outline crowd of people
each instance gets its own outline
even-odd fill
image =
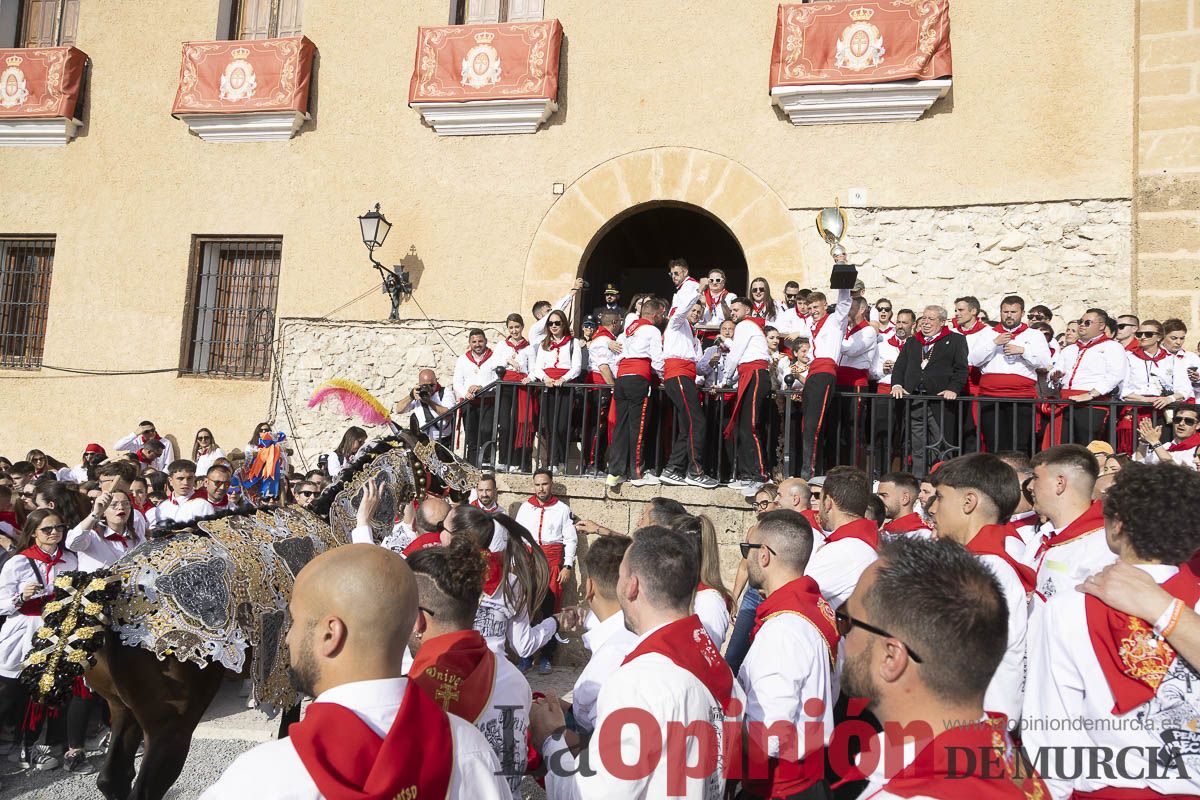
[[[1175,463],[1138,464],[1095,447],[1062,443],[1030,457],[1020,452],[967,454],[939,464],[927,477],[891,472],[877,481],[855,466],[759,487],[732,589],[722,579],[717,535],[710,520],[664,495],[647,501],[633,531],[616,531],[574,515],[546,469],[535,472],[532,496],[501,508],[495,475],[484,474],[469,501],[429,496],[378,545],[367,524],[380,498],[370,482],[364,490],[353,544],[319,556],[300,574],[291,603],[290,656],[298,684],[316,699],[289,737],[256,748],[235,760],[204,798],[340,796],[494,798],[521,796],[521,780],[537,777],[550,800],[570,798],[870,798],[1154,798],[1200,796],[1200,750],[1193,746],[1200,705],[1200,578],[1196,574],[1200,474]],[[562,637],[580,637],[589,657],[569,697],[535,695],[523,674]],[[573,581],[580,603],[563,602]]]
[[[580,338],[572,334],[572,317],[582,280],[556,302],[536,302],[528,336],[522,314],[508,315],[506,338],[490,344],[483,329],[472,329],[448,387],[426,369],[404,410],[449,446],[459,443],[468,459],[498,471],[530,471],[535,463],[563,474],[576,443],[579,473],[606,474],[608,484],[716,486],[724,482],[752,496],[761,484],[791,476],[807,478],[841,462],[867,466],[875,476],[896,468],[922,475],[948,454],[1018,450],[1030,455],[1057,443],[1108,439],[1120,453],[1151,462],[1166,458],[1191,466],[1200,434],[1191,421],[1200,387],[1200,355],[1184,348],[1188,327],[1178,317],[1162,321],[1091,308],[1056,332],[1051,308],[1012,294],[1003,298],[993,318],[974,296],[957,297],[952,304],[896,309],[888,298],[867,301],[862,282],[831,297],[789,281],[777,302],[766,279],[753,278],[744,297],[731,291],[720,268],[696,278],[682,259],[667,265],[674,292],[670,299],[638,294],[623,309],[616,286],[607,285],[604,304],[579,321]]]

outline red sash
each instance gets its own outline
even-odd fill
[[[1086,351],[1097,345],[1110,340],[1106,333],[1096,337],[1087,343],[1076,342],[1078,353],[1076,361],[1066,385],[1066,389],[1071,389],[1076,374],[1081,364]],[[1067,395],[1065,391],[1062,394],[1067,397],[1076,395]],[[1076,394],[1083,393],[1078,391]]]
[[[414,553],[427,548],[442,546],[441,534],[437,532],[431,532],[419,536],[402,550],[402,555],[406,558]]]
[[[808,372],[810,376],[816,374],[825,374],[836,375],[838,364],[836,359],[827,357],[816,357],[816,351],[819,334],[830,317],[827,312],[816,324],[812,332],[812,342],[810,352],[813,356]]]
[[[860,518],[839,527],[825,540],[827,545],[839,541],[849,539],[857,539],[869,545],[874,549],[878,549],[879,543],[878,529],[874,521]]]
[[[657,653],[666,657],[677,666],[689,672],[703,684],[727,713],[733,693],[733,673],[706,632],[697,615],[694,614],[663,626],[648,636],[623,660],[622,665],[627,664],[644,654]]]
[[[905,798],[922,796],[943,800],[1023,800],[1050,796],[1042,780],[1026,765],[1018,765],[1019,752],[1007,732],[1007,719],[1002,715],[988,713],[988,719],[977,723],[951,727],[927,743],[918,753],[915,760],[889,780],[883,789],[891,794]],[[975,768],[964,775],[968,768],[964,755],[968,751],[976,758]],[[979,763],[980,757],[989,759],[984,765]]]
[[[1153,698],[1176,657],[1175,651],[1167,641],[1156,636],[1150,623],[1115,610],[1089,594],[1084,601],[1089,635],[1096,655],[1114,698],[1113,714],[1122,715],[1142,705]],[[1200,600],[1200,581],[1187,565],[1182,565],[1179,572],[1160,586],[1172,596],[1183,601],[1189,610]]]
[[[1047,426],[1043,435],[1043,449],[1062,443],[1062,428],[1064,420],[1067,416],[1066,404],[1057,406],[1052,426]],[[1066,399],[1091,393],[1087,390],[1063,389],[1059,391],[1061,398]],[[1053,408],[1052,404],[1046,404],[1045,408]],[[1107,408],[1105,419],[1107,421]]]
[[[562,609],[563,586],[559,583],[559,576],[563,567],[565,549],[562,543],[553,542],[539,545],[547,560],[549,572],[549,584],[548,588],[555,601],[554,608],[555,613]]]
[[[838,366],[835,373],[836,377],[836,384],[840,387],[849,387],[855,389],[863,389],[868,387],[869,383],[869,371],[865,369]]]
[[[521,387],[516,389],[516,400],[517,410],[514,448],[521,448],[528,445],[532,438],[533,429],[532,422],[534,414],[534,405],[531,390]],[[526,373],[518,372],[507,368],[502,379],[507,382],[521,382],[527,377]],[[529,345],[526,340],[524,346]]]
[[[804,619],[815,627],[826,645],[831,671],[835,666],[839,637],[836,629],[834,611],[821,594],[817,584],[811,577],[805,576],[790,582],[770,593],[756,609],[754,626],[750,635],[752,643],[765,621],[782,614],[794,614]],[[745,777],[742,782],[749,793],[765,797],[787,797],[801,792],[823,777],[824,748],[814,748],[813,752],[799,754],[799,761],[791,761],[767,757],[760,748],[767,743],[751,736],[749,743],[750,747],[751,774],[755,773],[754,767],[765,762],[768,768],[767,776],[760,778]]]
[[[446,711],[476,724],[487,707],[493,691],[496,661],[481,633],[473,629],[440,635],[424,642],[414,657],[408,676]]]
[[[731,438],[735,430],[744,395],[751,378],[756,371],[769,369],[769,362],[762,360],[757,360],[738,365],[738,373],[739,379],[736,399],[731,411],[730,420],[723,432],[724,438]]]
[[[1013,525],[985,525],[965,547],[968,551],[978,555],[989,555],[999,557],[1015,571],[1028,598],[1036,591],[1037,581],[1037,572],[1030,567],[1014,559],[1005,549],[1005,540],[1011,536],[1022,542]]]
[[[912,512],[904,516],[891,521],[884,526],[883,531],[889,534],[907,534],[922,530],[928,531],[929,527],[917,512]]]
[[[620,360],[617,372],[617,377],[632,375],[639,376],[648,380],[652,379],[651,359],[647,358],[639,358],[627,357]]]
[[[551,367],[547,367],[542,370],[551,380],[559,380],[568,372],[568,368]]]
[[[446,757],[429,758],[428,752],[446,756],[455,752],[448,715],[411,680],[406,687],[402,703],[386,737],[382,739],[350,709],[334,703],[317,702],[310,705],[302,721],[291,726],[289,732],[293,746],[321,795],[329,800],[392,800],[398,797],[445,797],[450,786],[452,758]]]
[[[680,358],[666,358],[664,368],[664,379],[668,380],[679,377],[688,378],[695,382],[697,374],[696,363],[690,359]]]
[[[503,577],[504,553],[494,552],[486,549],[483,553],[488,562],[488,571],[485,578],[485,582],[483,591],[484,595],[491,596],[499,586]]]
[[[892,386],[892,384],[881,381],[877,384],[876,393],[882,395],[890,394]]]
[[[1061,545],[1104,527],[1103,509],[1101,501],[1097,500],[1079,517],[1061,531],[1045,538],[1039,548],[1037,554],[1039,567],[1043,558],[1050,548]]]
[[[983,373],[979,383],[979,395],[990,397],[1033,398],[1037,396],[1037,381],[1021,375],[1002,373]]]

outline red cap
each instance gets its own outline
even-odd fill
[[[84,451],[85,454],[96,453],[107,456],[105,449],[100,445],[96,443],[89,443],[86,447]]]

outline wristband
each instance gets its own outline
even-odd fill
[[[1184,605],[1183,601],[1179,599],[1173,599],[1166,609],[1155,622],[1153,626],[1154,632],[1166,639],[1174,630],[1178,623],[1181,616]]]

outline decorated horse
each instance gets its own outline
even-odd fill
[[[240,674],[249,660],[255,702],[269,712],[297,708],[301,698],[289,682],[285,637],[288,623],[287,606],[297,574],[312,558],[330,548],[349,543],[364,485],[371,480],[380,486],[382,499],[370,522],[375,541],[390,533],[398,511],[406,504],[443,489],[464,496],[478,481],[478,471],[420,433],[399,430],[362,451],[308,510],[293,506],[248,508],[158,530],[106,570],[92,573],[71,572],[59,577],[21,678],[36,700],[56,705],[68,697],[80,676],[109,703],[113,739],[96,785],[108,800],[157,800],[164,797],[182,770],[196,726],[221,686],[227,669]],[[141,741],[146,745],[140,769],[135,770],[134,757]]]

